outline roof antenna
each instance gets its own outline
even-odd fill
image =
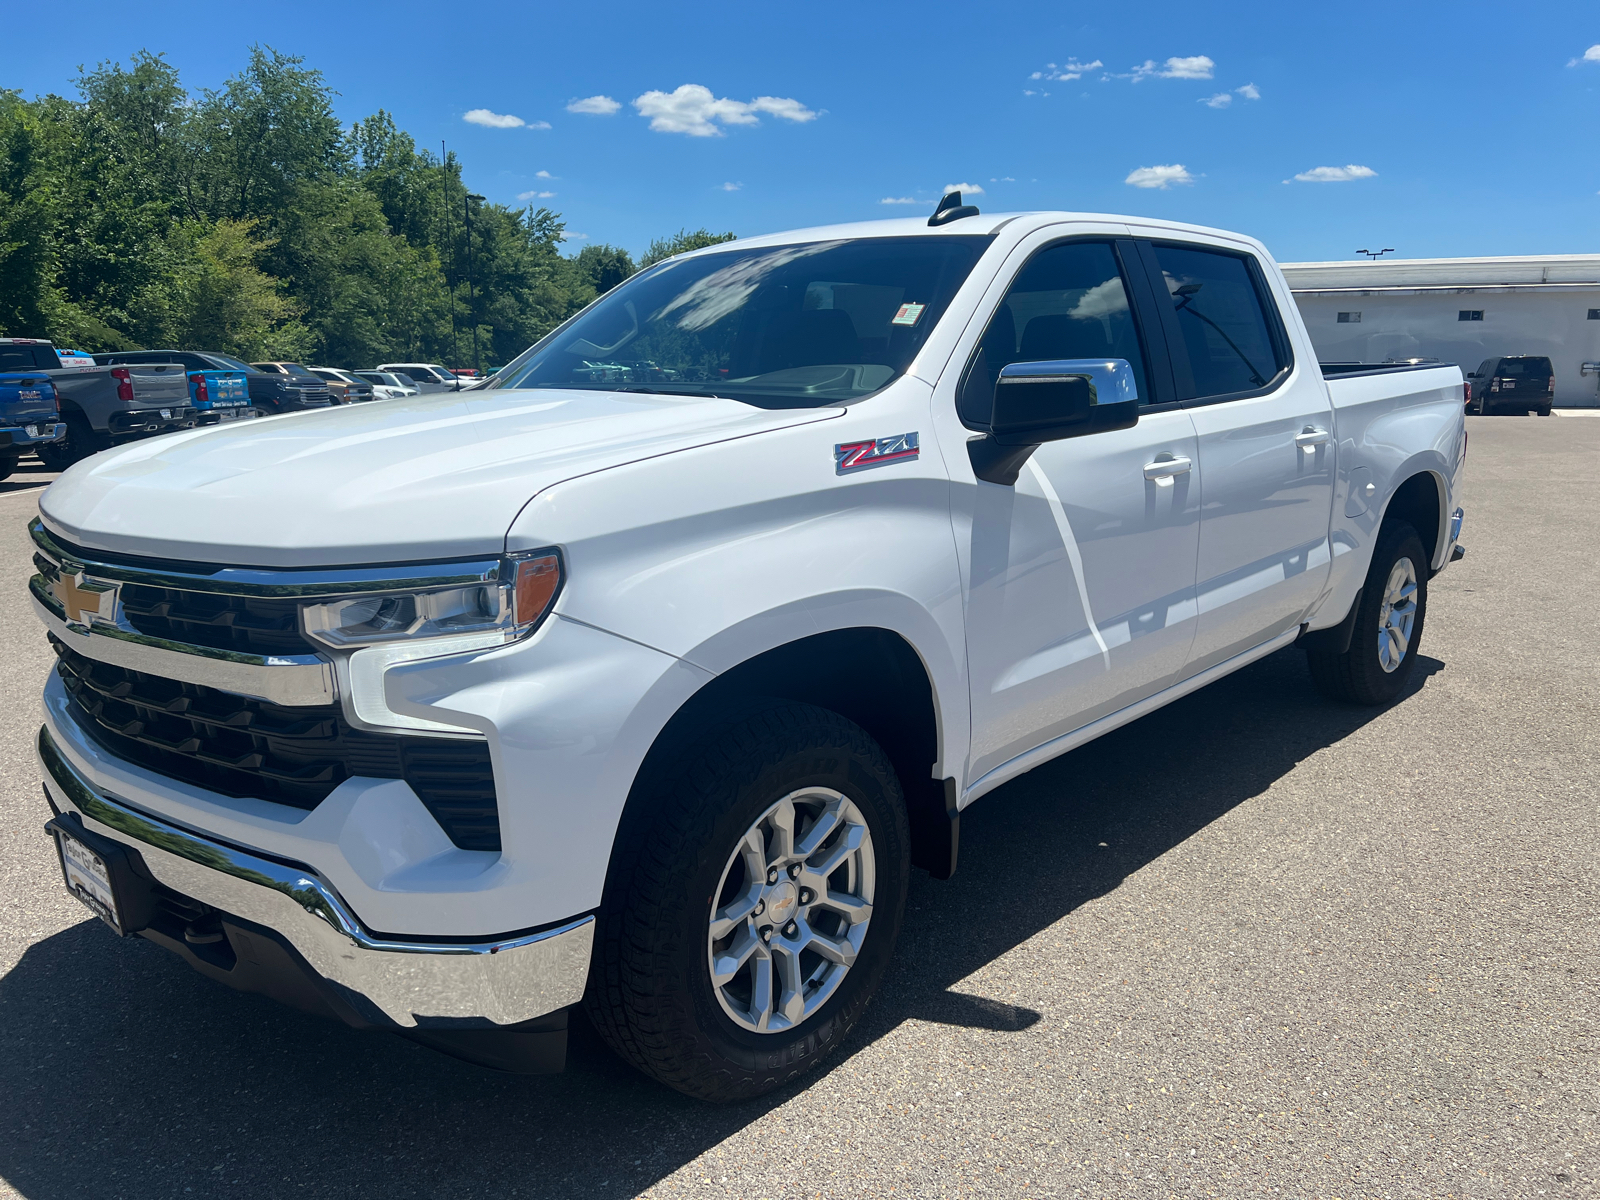
[[[932,215],[927,222],[929,226],[939,226],[956,220],[978,215],[980,210],[975,205],[963,205],[961,191],[953,191],[943,196]]]

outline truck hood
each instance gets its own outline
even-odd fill
[[[501,391],[444,393],[253,420],[160,437],[96,455],[69,469],[40,496],[40,512],[47,526],[82,547],[114,553],[243,566],[312,567],[498,555],[515,514],[538,492],[561,481],[646,458],[835,417],[842,408],[765,410],[727,399],[589,391]]]

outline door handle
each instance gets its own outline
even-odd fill
[[[1308,425],[1294,439],[1295,444],[1304,450],[1310,452],[1317,446],[1327,444],[1331,437],[1327,430]]]
[[[1144,465],[1144,478],[1156,483],[1158,487],[1169,487],[1174,486],[1175,477],[1189,472],[1192,465],[1190,458],[1165,454]]]

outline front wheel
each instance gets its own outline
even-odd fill
[[[18,458],[14,456],[0,457],[0,483],[9,478],[18,468]]]
[[[586,1007],[596,1027],[616,1052],[643,1072],[692,1097],[721,1102],[748,1099],[794,1079],[838,1045],[856,1024],[885,972],[902,919],[909,869],[909,835],[898,781],[883,751],[859,726],[830,711],[806,705],[773,703],[713,736],[643,796],[652,815],[621,835],[600,917]]]
[[[1359,704],[1374,705],[1390,703],[1405,690],[1414,671],[1426,614],[1428,561],[1421,539],[1410,524],[1398,521],[1383,525],[1364,586],[1349,647],[1343,654],[1325,650],[1310,650],[1306,658],[1316,685],[1327,695]]]

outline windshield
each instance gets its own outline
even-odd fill
[[[906,369],[953,295],[991,240],[986,234],[853,240],[730,250],[662,264],[627,281],[474,389],[570,388],[722,396],[766,408],[811,407],[850,401],[882,388]]]
[[[203,357],[213,364],[223,369],[239,371],[247,373],[259,373],[256,369],[241,361],[221,354],[208,354]]]

